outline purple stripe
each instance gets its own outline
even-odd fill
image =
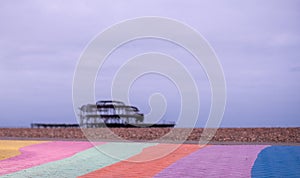
[[[268,146],[264,145],[212,145],[199,150],[180,160],[176,162],[159,173],[154,177],[167,177],[165,176],[176,177],[251,177],[251,169],[256,159],[259,152]]]

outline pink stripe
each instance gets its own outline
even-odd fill
[[[49,142],[28,146],[24,147],[20,149],[21,155],[16,156],[11,158],[0,161],[0,175],[8,174],[11,173],[39,165],[50,162],[63,159],[71,156],[81,151],[85,150],[94,146],[91,142],[81,142],[59,141],[55,141],[53,142]],[[104,144],[102,143],[98,143],[97,145]]]
[[[166,176],[175,177],[251,177],[251,169],[256,159],[259,152],[267,146],[261,145],[212,145],[199,150],[180,160],[173,164],[156,175],[155,177],[162,177]]]

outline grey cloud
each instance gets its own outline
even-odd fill
[[[300,66],[298,66],[290,68],[290,71],[295,72],[300,72]]]

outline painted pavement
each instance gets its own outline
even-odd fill
[[[152,143],[124,142],[99,142],[95,143],[74,141],[30,141],[0,140],[0,177],[24,178],[25,177],[79,177],[83,178],[100,177],[204,177],[299,177],[300,173],[300,146],[282,146],[260,145],[218,145],[174,144]]]

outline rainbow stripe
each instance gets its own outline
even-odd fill
[[[251,168],[255,160],[257,155],[260,151],[267,146],[247,145],[230,145],[232,146],[224,145],[213,145],[215,146],[210,146],[204,149],[199,150],[192,154],[182,159],[160,172],[155,177],[171,176],[188,177],[218,177],[222,174],[222,177],[250,177]]]
[[[92,147],[93,145],[88,142],[69,142],[56,141],[52,142],[41,142],[40,144],[36,144],[24,147],[20,149],[21,154],[17,156],[6,159],[0,161],[0,175],[8,174],[22,170],[23,170],[50,162],[60,160],[72,156],[78,152]]]
[[[81,178],[105,177],[129,177],[127,178],[136,177],[151,177],[182,158],[191,153],[201,148],[197,145],[180,145],[180,146],[172,144],[160,144],[155,146],[149,147],[145,149],[140,153],[126,160],[124,160],[115,164],[98,170],[85,175]]]
[[[6,159],[17,156],[21,154],[20,149],[23,147],[36,144],[42,143],[44,142],[38,141],[14,141],[4,140],[0,140],[0,161]]]
[[[299,178],[300,176],[300,146],[272,146],[263,150],[259,153],[257,158],[252,168],[252,177],[292,177]]]
[[[199,177],[296,177],[300,176],[300,146],[280,146],[258,145],[211,145],[205,146],[189,144],[180,145],[176,144],[136,143],[100,142],[92,144],[88,142],[50,141],[0,141],[0,173],[0,177],[80,177],[84,178],[95,177]]]

